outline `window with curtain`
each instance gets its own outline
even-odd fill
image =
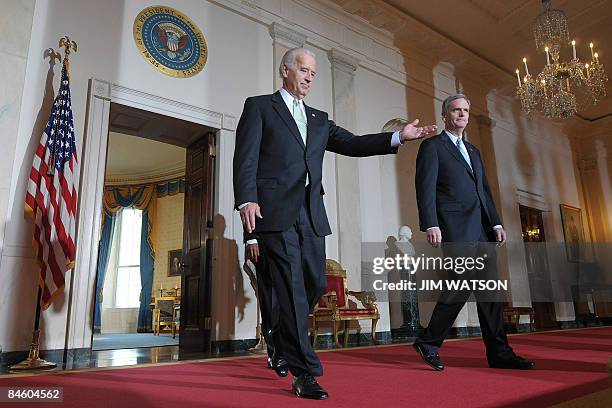
[[[140,251],[141,239],[142,211],[131,208],[126,208],[121,211],[119,225],[118,262],[116,280],[115,303],[115,307],[120,308],[138,308],[140,304],[141,281],[140,272]]]

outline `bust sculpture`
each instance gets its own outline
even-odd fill
[[[392,324],[392,332],[399,338],[414,336],[417,331],[422,330],[419,320],[419,316],[418,301],[416,291],[411,291],[405,290],[400,293],[389,293],[389,305]],[[387,239],[387,246],[386,257],[400,255],[415,256],[415,251],[414,246],[410,241],[412,238],[412,231],[409,226],[403,225],[398,229],[398,238],[396,239],[392,236]],[[407,270],[396,270],[389,273],[389,281],[394,282],[402,280],[415,281],[416,277]]]

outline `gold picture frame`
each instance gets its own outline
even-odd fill
[[[172,250],[168,251],[168,277],[181,276],[182,249]]]
[[[585,254],[583,249],[585,241],[585,234],[582,221],[582,210],[579,208],[564,204],[560,204],[561,217],[566,249],[567,261],[579,263],[577,262],[585,261]]]

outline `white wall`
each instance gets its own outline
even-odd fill
[[[362,241],[367,242],[384,242],[389,235],[397,236],[397,232],[401,223],[399,207],[398,203],[406,198],[397,195],[398,175],[396,169],[397,161],[404,157],[404,150],[416,149],[417,144],[409,144],[401,147],[399,154],[372,157],[359,159],[359,170],[362,228]],[[355,85],[357,112],[357,128],[355,132],[363,134],[380,132],[384,124],[389,120],[396,117],[403,118],[408,117],[405,87],[402,84],[365,69],[358,69],[356,73]],[[413,179],[400,181],[413,184]]]
[[[0,288],[0,310],[6,310],[12,321],[3,320],[0,324],[0,332],[14,329],[19,331],[32,330],[33,313],[30,318],[14,319],[14,301],[16,293],[23,295],[22,299],[33,299],[36,294],[36,287],[22,285],[21,274],[21,261],[27,253],[6,243],[5,238],[7,210],[11,196],[11,178],[22,104],[23,89],[25,84],[27,60],[34,12],[34,0],[16,2],[11,0],[0,0],[2,12],[0,16],[0,76],[5,79],[0,83],[0,135],[2,139],[2,151],[3,159],[0,164],[0,266],[14,271],[10,280],[2,281]],[[6,339],[0,336],[0,348],[6,349]],[[34,304],[33,300],[29,303]]]
[[[41,0],[36,3],[27,69],[12,175],[6,224],[5,245],[15,248],[10,258],[3,258],[0,280],[0,287],[11,286],[15,289],[7,293],[0,314],[3,327],[0,331],[0,343],[5,351],[28,349],[32,324],[29,318],[14,320],[14,309],[24,316],[34,316],[36,271],[33,264],[30,243],[32,234],[31,225],[23,216],[23,197],[34,151],[49,113],[48,105],[41,106],[45,87],[49,63],[43,57],[43,51],[50,47],[57,48],[57,40],[66,33],[78,43],[78,52],[71,55],[71,86],[75,129],[80,156],[82,146],[88,79],[94,77],[218,112],[239,116],[244,99],[250,95],[268,93],[272,87],[271,65],[272,59],[271,40],[267,27],[226,9],[204,1],[195,0],[173,1],[167,4],[180,10],[194,21],[204,33],[209,49],[208,63],[200,74],[191,78],[178,80],[162,74],[150,66],[138,53],[133,39],[132,26],[135,16],[143,9],[154,4],[150,2],[134,0],[127,1],[113,0],[103,2],[60,0],[51,1]],[[42,316],[42,349],[63,349],[67,297],[63,296]],[[55,67],[54,90],[58,88],[59,64]],[[243,335],[252,338],[252,329]],[[240,44],[239,53],[236,44]]]
[[[408,199],[400,194],[401,184],[412,184],[414,179],[402,180],[402,162],[409,150],[416,148],[416,144],[409,144],[400,148],[399,154],[362,158],[358,159],[362,242],[385,242],[390,235],[397,237],[399,227],[410,222],[402,218],[400,207]],[[369,70],[359,68],[355,75],[355,96],[357,113],[356,117],[357,127],[354,131],[359,134],[364,134],[380,132],[384,124],[392,118],[404,118],[408,117],[407,110],[406,91],[402,84]],[[393,305],[382,301],[379,306],[381,317],[377,325],[377,331],[388,331],[391,327],[390,313],[389,309]],[[353,290],[372,290],[372,288],[362,288],[359,272],[358,274],[349,275],[349,287]]]
[[[548,258],[553,281],[557,272],[570,266],[565,258],[558,256],[564,241],[560,211],[560,204],[566,204],[580,208],[580,195],[577,182],[579,176],[577,172],[570,140],[566,130],[558,124],[536,117],[528,119],[521,112],[490,100],[488,107],[490,115],[496,122],[492,129],[495,153],[497,157],[497,172],[502,204],[498,206],[507,232],[509,241],[515,244],[508,247],[509,255],[508,270],[513,290],[513,299],[518,304],[525,304],[530,300],[526,266],[524,258],[519,211],[519,203],[543,210],[543,217],[546,242],[551,243]],[[557,321],[574,320],[573,306],[569,305],[557,305]],[[558,287],[553,283],[553,291],[564,291],[570,288]]]
[[[316,66],[317,70],[315,83],[311,91],[305,99],[306,104],[315,108],[329,113],[329,118],[333,119],[332,83],[331,64],[327,55],[326,51],[312,44],[307,44],[304,46],[314,52],[316,56]],[[326,194],[324,197],[324,203],[326,207],[328,218],[332,232],[331,236],[326,237],[326,257],[332,259],[338,259],[337,226],[337,215],[336,196],[334,193],[336,180],[335,169],[335,153],[329,153],[325,155],[323,167],[323,184]]]

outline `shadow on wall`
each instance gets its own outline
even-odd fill
[[[28,55],[26,75],[22,98],[20,129],[20,137],[17,141],[14,171],[12,175],[14,191],[7,213],[5,228],[5,245],[17,248],[27,254],[13,257],[9,268],[3,265],[0,284],[5,286],[9,283],[15,295],[6,298],[3,307],[10,311],[18,310],[23,318],[16,322],[4,323],[12,326],[10,337],[0,335],[0,339],[8,339],[3,345],[6,350],[27,350],[30,344],[34,313],[38,270],[28,250],[32,237],[32,222],[24,219],[23,201],[34,154],[49,115],[54,97],[54,81],[57,88],[61,66],[48,54],[42,58],[44,50],[31,48]],[[37,2],[32,24],[30,47],[57,46],[58,37],[68,33],[79,44],[79,50],[72,60],[71,71],[71,90],[78,158],[82,159],[87,97],[87,78],[100,77],[116,82],[122,63],[118,57],[123,33],[119,30],[109,30],[105,24],[82,24],[82,19],[74,16],[96,15],[97,21],[123,21],[125,0],[99,3],[67,1],[47,2]],[[55,300],[53,304],[42,316],[41,349],[58,348],[64,344],[67,328],[65,321],[68,310],[68,299],[69,287],[65,287],[66,294]],[[83,312],[91,316],[92,312],[79,305],[68,318],[75,322],[81,322]],[[85,223],[94,215],[80,213],[77,219]],[[78,341],[76,346],[89,347],[89,341],[86,337]],[[66,273],[66,286],[70,284],[71,274]],[[46,61],[49,57],[50,68],[46,69]],[[78,271],[86,274],[95,273],[95,271]],[[53,321],[53,325],[45,326],[45,322]],[[103,32],[104,36],[96,35],[96,31]],[[102,62],[98,55],[105,56]]]
[[[405,94],[407,112],[405,118],[411,121],[418,117],[421,125],[436,123],[435,104],[440,103],[430,96],[436,94],[433,73],[433,67],[424,67],[416,64],[407,58],[404,62],[404,69],[407,75],[408,84],[405,88]],[[416,158],[421,141],[414,141],[398,151],[396,162],[397,184],[399,203],[400,222],[397,228],[403,225],[408,225],[416,232],[415,241],[425,241],[424,234],[419,233],[419,221],[416,200],[416,192],[414,180],[416,169]],[[396,44],[400,49],[402,44]],[[418,78],[418,83],[415,83],[415,78]]]
[[[225,237],[226,227],[226,221],[222,214],[216,214],[214,218],[214,236],[216,248],[213,263],[212,290],[212,314],[213,340],[220,341],[234,339],[237,319],[240,323],[244,319],[246,306],[251,300],[245,296],[244,281],[238,253],[238,248],[236,240]]]
[[[500,159],[491,163],[487,154],[483,155],[490,185],[493,172],[497,172],[498,185],[497,202],[505,208],[500,208],[509,240],[519,244],[523,241],[519,203],[531,207],[535,206],[543,211],[542,215],[546,242],[562,242],[559,203],[571,196],[580,189],[576,175],[573,170],[568,175],[568,169],[573,169],[572,160],[567,164],[565,152],[558,152],[565,146],[570,146],[561,131],[551,124],[549,120],[536,113],[528,118],[522,110],[519,102],[516,98],[512,103],[495,103],[502,99],[494,97],[496,90],[490,89],[488,94],[490,103],[488,108],[514,126],[509,142],[498,139],[497,148]],[[553,247],[549,244],[547,248],[546,261],[543,268],[533,271],[528,268],[527,255],[523,245],[506,246],[506,250],[501,253],[508,257],[502,260],[502,272],[506,272],[512,286],[517,289],[511,294],[515,305],[531,305],[533,299],[537,296],[533,281],[535,273],[546,281],[553,282],[557,271],[570,267],[564,258],[556,255]],[[486,150],[490,150],[491,157],[495,158],[495,142],[493,138],[495,133],[501,138],[500,132],[494,132],[495,122],[488,126],[480,126],[481,143]],[[533,204],[517,199],[516,195],[519,189],[533,194]],[[569,287],[553,284],[552,290],[558,293],[568,292]],[[558,139],[560,143],[553,142],[551,138]],[[502,194],[506,199],[501,201]],[[491,186],[495,196],[495,189]]]
[[[608,152],[612,150],[611,129],[604,134],[597,134],[593,137],[586,139],[581,147],[580,168],[585,206],[583,213],[585,215],[584,220],[586,241],[593,241],[594,260],[605,269],[606,283],[612,284],[612,253],[609,249],[611,240],[610,215],[610,209],[612,194],[612,184],[610,180],[612,173],[612,162],[609,158]],[[587,217],[592,217],[589,223]]]
[[[608,126],[606,134],[599,135],[596,139],[589,141],[591,152],[591,163],[587,166],[590,191],[585,191],[585,195],[589,195],[591,205],[599,210],[590,215],[595,217],[593,224],[592,239],[597,242],[612,242],[612,204],[612,127]]]
[[[427,66],[416,63],[415,59],[405,58],[403,63],[407,81],[405,88],[405,98],[407,111],[405,119],[412,121],[418,117],[421,125],[430,124],[436,124],[440,127],[440,121],[436,114],[436,104],[442,103],[435,98],[437,94],[433,73],[436,63]],[[413,141],[399,151],[396,158],[397,189],[398,193],[400,222],[398,226],[407,225],[411,227],[414,232],[414,242],[426,242],[425,234],[420,232],[418,212],[416,201],[415,177],[416,169],[416,159],[421,141]],[[420,302],[419,307],[421,324],[427,325],[434,306],[433,302]],[[408,52],[406,39],[396,38],[395,46]],[[396,328],[400,321],[395,319],[391,324],[391,328]],[[394,304],[390,303],[388,307],[392,308]]]
[[[612,184],[611,180],[612,170],[612,161],[610,153],[612,150],[612,125],[607,128],[606,134],[597,138],[594,143],[596,162],[596,170],[591,173],[596,173],[596,177],[599,182],[596,189],[591,192],[599,195],[596,200],[590,201],[598,201],[602,209],[600,213],[599,222],[593,223],[598,226],[599,232],[597,242],[612,242],[612,229],[610,224],[612,211],[608,210],[612,204]],[[587,216],[593,216],[588,213]]]
[[[16,338],[11,343],[16,345],[21,350],[26,350],[31,340],[31,330],[33,330],[38,287],[37,283],[40,270],[36,265],[34,257],[34,250],[32,249],[33,258],[25,260],[21,265],[22,269],[21,273],[13,274],[16,281],[12,282],[13,287],[24,288],[32,295],[25,299],[20,299],[20,314],[24,319],[10,319],[8,323],[14,327],[7,327],[7,333],[13,333]],[[40,138],[46,126],[51,110],[55,94],[53,83],[55,74],[54,70],[57,63],[61,70],[61,54],[50,48],[43,52],[42,59],[47,60],[49,66],[45,81],[44,92],[29,140],[26,156],[23,166],[31,168],[32,161],[28,158],[33,158],[40,142]],[[65,292],[51,304],[50,309],[55,311],[63,309],[66,304],[66,297]],[[24,213],[28,230],[27,235],[33,238],[33,221]],[[41,312],[41,326],[44,325],[45,312]],[[30,325],[29,330],[22,325]]]

